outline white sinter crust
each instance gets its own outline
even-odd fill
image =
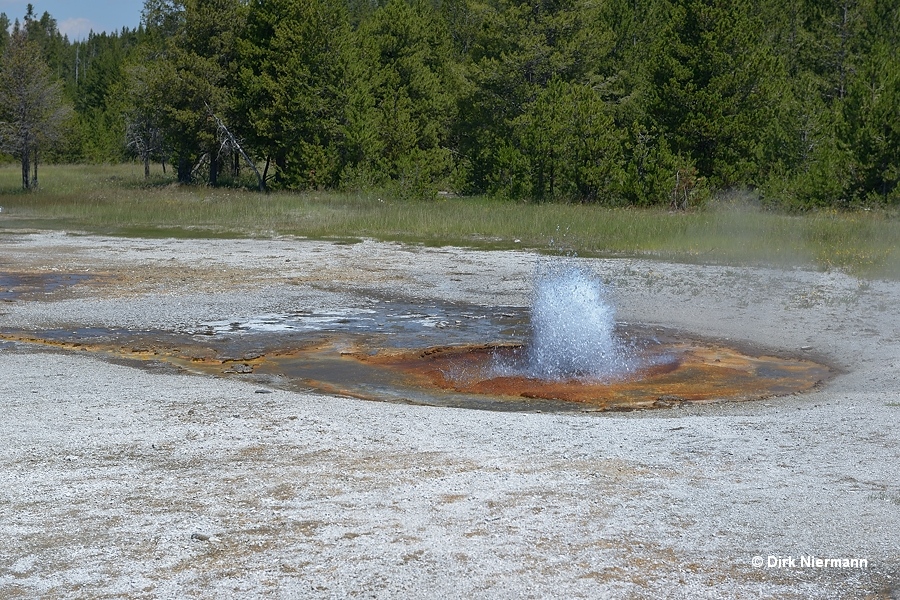
[[[699,335],[748,341],[793,354],[823,357],[842,371],[824,389],[797,397],[633,413],[564,415],[490,412],[400,405],[277,390],[263,395],[250,383],[113,364],[87,353],[53,351],[22,344],[0,345],[0,597],[419,598],[586,598],[891,597],[900,587],[900,505],[898,424],[900,420],[900,284],[811,271],[670,264],[647,259],[585,260],[612,288],[619,320],[678,328]],[[0,303],[0,327],[33,330],[56,327],[98,326],[185,331],[206,321],[309,308],[344,307],[372,294],[526,307],[536,254],[424,248],[368,241],[350,246],[299,240],[137,240],[36,232],[0,236],[0,273],[53,271],[99,275],[95,281]],[[868,569],[800,567],[802,555],[827,559],[867,559]],[[778,566],[753,567],[754,556],[779,558]]]

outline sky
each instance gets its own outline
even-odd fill
[[[29,2],[34,6],[35,15],[39,18],[46,11],[57,21],[58,29],[72,41],[86,38],[91,30],[98,33],[120,31],[122,27],[136,28],[140,23],[141,12],[144,2],[142,0],[0,0],[0,12],[5,13],[13,23],[17,17],[22,22]]]

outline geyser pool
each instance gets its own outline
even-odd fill
[[[37,331],[0,330],[0,340],[6,340],[6,347],[38,343],[79,352],[93,352],[115,360],[135,360],[154,369],[169,365],[192,372],[242,378],[269,387],[319,391],[375,400],[497,410],[592,411],[644,409],[727,400],[750,400],[796,393],[813,388],[831,375],[828,366],[741,343],[740,349],[655,326],[616,323],[610,292],[591,270],[569,260],[558,263],[543,262],[536,267],[530,310],[520,307],[491,307],[435,301],[425,304],[400,298],[372,297],[347,307],[307,308],[294,312],[212,322],[177,331],[138,331],[84,328]]]
[[[610,292],[594,272],[570,259],[560,262],[542,262],[536,267],[530,309],[530,335],[522,342],[507,340],[475,345],[443,345],[420,350],[388,350],[372,353],[354,353],[354,358],[364,364],[384,367],[407,375],[409,388],[446,390],[467,396],[431,400],[427,403],[467,406],[480,402],[470,395],[493,399],[493,408],[565,410],[580,405],[586,410],[629,410],[725,400],[747,400],[797,392],[811,388],[829,375],[828,367],[806,360],[745,353],[723,345],[688,338],[657,327],[617,326]]]

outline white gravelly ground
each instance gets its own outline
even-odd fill
[[[389,404],[276,390],[264,395],[249,383],[104,362],[95,356],[0,342],[0,597],[293,598],[898,598],[900,587],[900,284],[811,271],[683,265],[644,260],[586,260],[614,287],[621,320],[675,327],[699,335],[745,341],[829,361],[840,373],[821,390],[789,398],[622,414],[502,413]],[[406,247],[369,241],[350,246],[298,240],[132,240],[38,232],[0,235],[0,273],[90,273],[99,280],[0,304],[0,328],[35,331],[55,327],[94,326],[187,330],[204,321],[351,304],[367,294],[525,306],[535,257],[528,253]],[[867,559],[868,569],[801,567],[800,556]],[[796,566],[754,568],[754,556],[793,557]]]

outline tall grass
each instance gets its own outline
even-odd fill
[[[159,172],[147,183],[140,165],[109,166],[51,166],[42,168],[40,191],[27,193],[18,190],[20,171],[14,166],[0,167],[0,229],[47,228],[131,236],[228,237],[262,237],[282,235],[345,239],[366,237],[436,245],[458,245],[488,248],[532,248],[550,252],[573,252],[583,255],[653,256],[670,260],[733,264],[766,264],[841,269],[860,276],[900,278],[900,219],[886,212],[826,213],[791,215],[768,212],[753,206],[714,201],[704,210],[676,214],[657,209],[616,209],[587,205],[513,203],[483,198],[446,198],[428,202],[401,201],[374,193],[307,192],[261,194],[243,189],[176,186]]]

